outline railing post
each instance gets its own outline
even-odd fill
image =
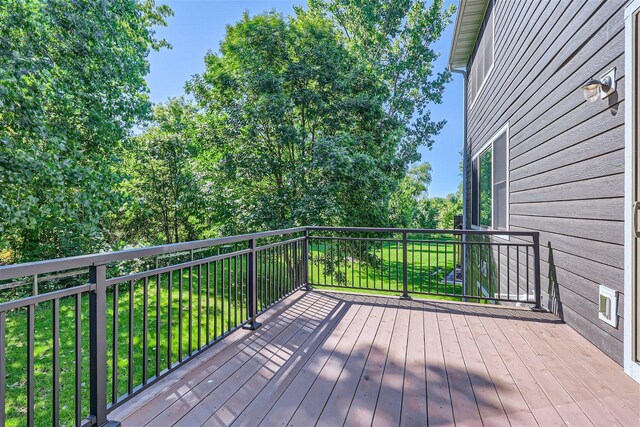
[[[541,264],[540,255],[540,239],[539,232],[535,232],[533,235],[533,241],[534,263],[534,278],[535,300],[535,304],[532,308],[532,310],[537,311],[541,311],[543,310],[541,302],[541,271],[540,262]]]
[[[90,414],[93,418],[94,424],[98,426],[113,425],[120,425],[116,422],[108,422],[107,417],[107,384],[106,319],[106,265],[99,265],[89,267],[89,282],[94,285],[94,289],[89,292],[89,344],[90,348],[89,357],[90,385]]]
[[[312,289],[309,283],[308,274],[308,269],[309,259],[308,255],[309,235],[309,230],[305,228],[304,235],[304,240],[302,258],[303,256],[303,282],[305,286],[305,290],[308,291]]]
[[[408,239],[407,232],[403,232],[403,240],[402,238],[403,246],[403,266],[402,264],[403,270],[403,291],[401,299],[411,299],[408,293]]]
[[[255,330],[262,326],[262,324],[256,321],[257,309],[257,271],[256,242],[256,238],[251,238],[249,241],[249,247],[250,251],[248,254],[248,261],[247,265],[248,269],[247,273],[248,279],[248,292],[247,315],[248,320],[249,318],[249,323],[242,328],[246,329]]]

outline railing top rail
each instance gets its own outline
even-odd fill
[[[283,236],[306,231],[306,227],[291,228],[223,237],[203,240],[148,247],[138,248],[112,252],[100,253],[26,263],[10,265],[0,267],[0,280],[14,279],[21,277],[87,267],[95,265],[102,265],[114,262],[148,257],[176,252],[208,247],[276,236]]]
[[[374,233],[410,233],[464,235],[496,235],[530,237],[535,238],[540,234],[536,232],[523,231],[467,230],[457,230],[398,228],[372,227],[339,227],[311,226],[309,227],[298,227],[254,233],[245,234],[202,240],[124,250],[120,251],[99,253],[19,264],[0,266],[0,280],[6,280],[35,275],[88,267],[94,265],[102,265],[114,262],[123,261],[198,249],[276,236],[282,236],[309,231],[359,232]]]
[[[453,229],[449,230],[441,229],[426,229],[404,228],[367,227],[338,227],[316,226],[310,226],[306,228],[311,231],[324,231],[347,232],[385,233],[410,233],[433,234],[473,235],[504,236],[512,236],[533,237],[540,234],[539,232],[531,231],[517,231],[495,230],[467,230]]]

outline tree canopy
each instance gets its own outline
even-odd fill
[[[169,46],[153,32],[173,12],[166,6],[157,6],[153,0],[7,0],[0,3],[0,199],[0,251],[17,262],[133,245],[168,243],[257,230],[307,224],[353,226],[417,226],[445,224],[432,209],[445,209],[427,195],[431,177],[429,163],[420,163],[419,147],[429,147],[445,122],[432,120],[428,104],[440,102],[449,72],[434,70],[434,44],[454,13],[439,0],[428,5],[420,0],[310,0],[307,8],[297,7],[291,16],[268,12],[252,16],[245,14],[240,21],[228,26],[223,41],[204,56],[204,70],[185,83],[185,96],[151,107],[145,78],[149,70],[149,51]]]
[[[105,2],[86,0],[7,0],[0,3],[0,95],[0,221],[1,245],[12,248],[16,261],[75,254],[99,248],[104,243],[101,219],[119,204],[113,189],[119,182],[112,169],[119,149],[134,127],[149,111],[148,91],[145,80],[148,69],[147,56],[150,50],[161,47],[164,43],[154,38],[153,26],[162,25],[170,10],[165,6],[156,6],[153,0],[116,0]]]
[[[239,23],[229,27],[219,53],[210,52],[205,59],[206,71],[190,81],[187,87],[197,101],[211,130],[211,148],[221,154],[217,168],[223,173],[225,185],[235,203],[230,221],[239,229],[274,228],[306,223],[343,224],[379,224],[385,222],[386,202],[395,180],[403,175],[405,166],[397,156],[400,131],[396,120],[384,113],[383,104],[388,92],[372,70],[362,63],[335,36],[335,28],[327,19],[298,10],[295,16],[287,19],[274,12],[252,17],[245,15]]]

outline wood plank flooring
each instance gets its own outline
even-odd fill
[[[392,297],[313,291],[299,291],[260,316],[264,326],[257,331],[239,331],[169,375],[111,413],[109,419],[121,421],[123,426],[215,426],[224,425],[247,426],[342,426],[510,425],[517,426],[540,425],[640,425],[640,386],[628,377],[619,366],[569,327],[550,314],[503,307],[421,300],[405,301]]]

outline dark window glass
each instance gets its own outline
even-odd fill
[[[492,227],[492,149],[490,148],[480,155],[479,168],[479,197],[480,221],[479,225],[485,227]]]
[[[472,160],[472,225],[501,230],[508,230],[508,145],[507,134],[505,130],[492,141],[491,145]]]

